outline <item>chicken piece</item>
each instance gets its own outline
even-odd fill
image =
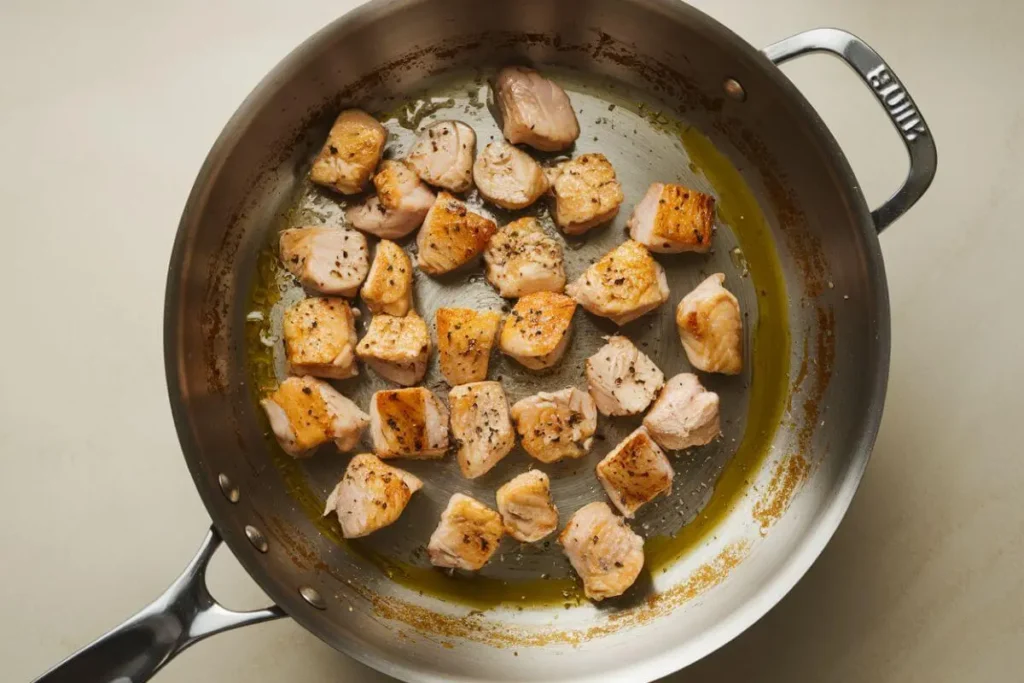
[[[486,200],[503,208],[515,210],[525,208],[533,203],[548,190],[548,182],[541,166],[526,153],[502,140],[489,143],[478,156],[473,166],[473,179],[479,192]]]
[[[585,369],[590,394],[602,414],[612,416],[635,415],[644,411],[664,385],[664,375],[651,359],[643,353],[628,339],[622,336],[611,336],[603,347],[587,359]]]
[[[444,120],[430,125],[421,132],[406,158],[406,163],[413,168],[422,180],[428,184],[454,192],[464,192],[472,186],[472,168],[476,142],[475,132],[470,126],[460,121]]]
[[[588,153],[562,163],[553,175],[552,186],[555,203],[555,222],[568,235],[580,235],[603,223],[610,221],[617,213],[624,197],[613,167],[605,156],[599,153]]]
[[[359,204],[348,207],[345,212],[346,218],[355,228],[384,239],[398,239],[407,235],[420,226],[435,200],[434,194],[404,162],[391,160],[382,162],[380,171],[373,179],[378,193]]]
[[[567,94],[561,87],[532,69],[519,66],[510,66],[502,69],[497,75],[495,82],[495,100],[500,111],[504,136],[513,144],[524,143],[538,150],[551,152],[563,150],[571,146],[580,134],[579,124]]]
[[[672,377],[642,422],[652,437],[662,448],[673,450],[683,449],[708,444],[720,435],[719,394],[705,390],[695,374],[682,373]]]
[[[280,235],[279,250],[282,263],[299,280],[303,287],[329,295],[351,297],[355,296],[369,269],[369,254],[366,236],[354,230],[319,227],[301,227],[284,230]]]
[[[425,321],[414,313],[401,317],[383,314],[374,316],[365,335],[356,346],[356,355],[383,378],[404,386],[412,386],[422,379],[426,371],[431,346],[429,333]]]
[[[474,479],[488,472],[511,451],[515,444],[515,440],[506,397],[500,382],[484,381],[457,386],[449,392],[449,402],[451,433],[458,447],[457,457],[463,476],[469,479]]]
[[[517,476],[499,488],[496,493],[497,506],[503,521],[505,532],[520,542],[536,542],[551,534],[558,526],[558,511],[551,498],[550,483],[549,477],[539,470],[530,470]]]
[[[388,240],[383,240],[378,243],[370,270],[360,292],[361,299],[373,314],[384,314],[401,317],[406,315],[413,307],[412,299],[413,283],[413,268],[410,258],[398,244]]]
[[[442,458],[448,447],[448,411],[444,404],[428,390],[420,387],[379,391],[370,398],[370,428],[374,451],[380,457],[385,459],[404,457],[419,459]]]
[[[560,360],[567,348],[571,334],[571,324],[576,304],[570,297],[552,292],[537,292],[526,295],[519,299],[504,322],[499,341],[501,350],[528,368],[536,370],[552,367]]]
[[[345,194],[356,194],[364,189],[381,158],[387,137],[386,131],[382,125],[367,113],[358,109],[349,109],[341,112],[329,132],[324,146],[313,162],[310,172],[310,179],[314,182]]]
[[[289,377],[271,394],[261,401],[273,433],[284,451],[295,457],[308,456],[313,449],[332,439],[340,451],[349,451],[355,448],[371,419],[356,404],[338,392],[326,382],[310,377]]]
[[[440,275],[456,269],[470,261],[484,250],[490,237],[496,230],[495,222],[468,209],[464,203],[446,192],[440,192],[428,213],[417,237],[418,255],[417,265],[425,272],[431,275]]]
[[[536,218],[524,217],[508,224],[492,236],[484,254],[487,279],[503,297],[513,298],[540,291],[562,292],[567,278],[564,271],[563,252],[560,243],[545,232]]]
[[[567,287],[567,293],[589,312],[605,317],[622,326],[650,312],[668,300],[669,290],[665,273],[661,265],[656,262],[644,246],[633,240],[627,240],[588,268],[578,279]]]
[[[344,538],[356,538],[365,536],[396,521],[403,511],[414,493],[422,488],[424,482],[408,472],[388,465],[372,454],[359,454],[352,458],[344,475],[327,499],[323,515],[337,514]]]
[[[558,539],[574,569],[583,581],[585,596],[597,601],[621,595],[635,582],[644,564],[643,539],[629,528],[623,519],[615,514],[605,502],[592,502],[579,509],[570,519]]]
[[[323,298],[307,298],[287,309],[283,316],[283,334],[289,373],[297,375],[310,375],[335,379],[344,379],[358,375],[355,352],[356,336],[355,322],[352,310],[345,299]]]
[[[652,251],[662,253],[696,252],[705,253],[711,248],[715,201],[712,196],[675,184],[653,183],[641,201],[634,209],[628,223],[631,237]]]
[[[495,553],[503,535],[502,517],[489,507],[470,497],[457,492],[452,496],[441,517],[439,524],[431,536],[427,548],[430,561],[434,566],[475,571],[481,569]]]
[[[486,380],[490,356],[496,341],[501,318],[499,313],[492,311],[482,311],[460,308],[438,308],[435,315],[438,343],[440,371],[451,386]]]
[[[661,494],[670,492],[674,473],[671,464],[663,452],[642,425],[629,435],[599,462],[596,468],[597,476],[613,504],[628,518],[632,518],[638,509]]]
[[[520,400],[512,406],[511,414],[521,439],[521,444],[528,454],[541,462],[550,463],[566,458],[579,458],[590,451],[597,424],[597,412],[593,398],[587,393],[571,387],[552,393],[542,392]]]
[[[725,275],[720,272],[710,276],[682,299],[676,308],[676,321],[681,341],[690,364],[701,371],[735,375],[743,371],[743,340],[742,319],[737,298],[723,286]]]

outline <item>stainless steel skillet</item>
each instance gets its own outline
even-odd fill
[[[187,571],[158,602],[41,678],[46,681],[145,680],[181,649],[211,633],[288,614],[331,645],[383,671],[410,680],[648,680],[685,666],[738,634],[780,599],[818,555],[846,510],[868,459],[882,410],[889,355],[889,316],[884,272],[876,234],[919,200],[935,173],[935,146],[923,118],[892,70],[864,43],[845,32],[819,28],[758,51],[694,8],[667,0],[529,0],[491,5],[463,0],[374,1],[330,25],[294,51],[257,87],[228,124],[200,173],[182,218],[169,271],[165,326],[169,392],[183,453],[215,525]],[[664,259],[675,302],[706,273],[723,271],[747,314],[747,375],[709,381],[726,405],[725,438],[705,449],[678,456],[674,495],[637,518],[636,528],[647,537],[649,575],[622,599],[596,607],[580,599],[557,548],[509,546],[479,577],[451,577],[425,567],[421,549],[444,500],[456,489],[485,498],[502,481],[530,465],[522,454],[512,454],[490,477],[467,484],[450,464],[425,463],[413,470],[429,482],[399,523],[364,543],[343,544],[315,512],[347,460],[329,452],[296,466],[270,444],[254,399],[274,377],[275,314],[295,291],[273,268],[273,233],[291,222],[333,221],[339,205],[304,185],[309,162],[339,106],[359,104],[389,120],[392,153],[400,154],[416,125],[438,117],[468,119],[483,139],[497,133],[483,97],[487,75],[506,62],[536,63],[566,84],[584,130],[576,150],[608,154],[626,188],[624,214],[603,231],[567,245],[569,277],[619,241],[629,208],[652,180],[677,179],[715,193],[720,207],[715,255]],[[901,133],[911,159],[908,180],[884,206],[870,212],[835,139],[775,64],[815,50],[841,57],[862,77]],[[221,537],[277,606],[250,613],[233,613],[217,605],[205,590],[202,571]],[[576,320],[572,354],[552,375],[527,375],[496,359],[491,375],[501,375],[512,399],[541,387],[580,383],[577,365],[611,328],[581,313]],[[587,462],[550,470],[562,515],[599,496],[590,467],[632,423],[602,422],[603,440]],[[419,306],[428,319],[440,304],[501,305],[471,270],[448,279],[416,281]],[[668,306],[624,330],[669,374],[686,369]],[[365,376],[341,388],[363,403],[376,384]]]

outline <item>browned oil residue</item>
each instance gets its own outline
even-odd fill
[[[314,567],[318,562],[318,554],[293,527],[272,516],[268,521],[267,525],[272,532],[276,540],[278,540],[287,553],[289,558],[298,569],[308,570]]]
[[[813,453],[813,437],[819,425],[823,401],[830,381],[834,363],[835,351],[835,326],[834,313],[831,308],[819,307],[817,311],[817,328],[815,336],[816,353],[811,362],[813,375],[813,381],[803,402],[804,418],[797,435],[798,447],[805,454]]]
[[[752,513],[753,518],[760,524],[760,532],[762,536],[766,535],[771,526],[778,521],[788,508],[799,486],[807,476],[810,468],[808,461],[802,456],[797,453],[783,459],[776,464],[772,477],[762,498],[755,503]]]

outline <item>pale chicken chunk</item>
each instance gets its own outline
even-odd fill
[[[597,476],[613,504],[628,518],[632,518],[638,509],[659,495],[670,492],[674,473],[670,462],[663,452],[642,425],[629,435],[597,464],[596,470]]]
[[[359,454],[352,458],[343,476],[327,499],[323,515],[337,514],[344,538],[357,538],[365,536],[396,521],[404,510],[414,493],[423,487],[422,481],[406,471],[387,465],[373,454]]]
[[[435,199],[435,195],[403,161],[389,161],[382,162],[380,170],[374,177],[374,184],[377,189],[377,194],[368,198],[364,202],[348,207],[345,214],[347,219],[355,228],[384,239],[396,239],[406,236],[422,224]]]
[[[725,275],[717,272],[706,279],[679,302],[676,311],[676,321],[681,341],[690,364],[699,370],[734,375],[743,371],[743,341],[742,318],[738,301],[735,296],[724,287]]]
[[[604,155],[599,153],[588,153],[560,164],[552,175],[552,189],[555,201],[555,222],[568,235],[578,235],[612,219],[617,213],[624,199],[623,193],[612,165]]]
[[[281,261],[290,272],[297,277],[305,288],[329,295],[351,297],[355,296],[369,269],[369,253],[366,237],[355,230],[320,227],[300,227],[285,230],[280,234],[279,247]]]
[[[551,498],[550,481],[547,475],[539,470],[530,470],[517,476],[499,488],[496,493],[497,506],[502,518],[506,533],[522,542],[538,542],[558,528],[558,511]]]
[[[444,120],[430,125],[421,132],[407,156],[406,161],[417,173],[425,183],[454,192],[464,192],[472,186],[472,167],[476,141],[475,131],[468,125],[460,121]]]
[[[604,346],[586,360],[585,369],[589,391],[601,413],[612,416],[635,415],[644,411],[664,385],[664,375],[651,359],[643,353],[628,339],[622,336],[609,337]]]
[[[271,394],[261,401],[273,433],[284,451],[295,457],[307,456],[315,448],[332,439],[340,451],[349,451],[355,448],[371,419],[356,404],[338,392],[326,382],[309,377],[289,377]]]
[[[506,397],[500,382],[484,381],[457,386],[449,392],[449,402],[451,431],[458,449],[457,457],[463,476],[470,479],[476,478],[488,472],[511,451],[515,444],[514,434]]]
[[[513,144],[523,143],[542,151],[558,151],[570,147],[580,134],[579,124],[567,94],[559,85],[543,77],[535,70],[519,66],[511,66],[501,69],[495,80],[495,99],[501,114],[503,134]]]
[[[675,450],[708,444],[720,435],[719,396],[703,387],[695,374],[681,373],[670,379],[642,422],[654,440],[663,448]]]
[[[413,312],[403,318],[384,314],[374,316],[365,335],[356,347],[356,354],[379,375],[391,381],[404,386],[414,385],[422,379],[426,371],[431,346],[429,333],[425,321]]]
[[[551,463],[566,458],[579,458],[590,451],[597,425],[597,412],[594,400],[588,393],[574,388],[568,388],[552,393],[542,392],[520,400],[512,406],[511,413],[525,451],[540,462]]]
[[[579,509],[571,518],[558,538],[574,569],[583,581],[585,596],[597,601],[622,595],[636,580],[644,564],[643,539],[629,528],[623,519],[614,513],[605,502],[593,502]]]
[[[653,183],[640,203],[636,206],[628,223],[631,237],[654,252],[667,253],[690,252],[706,253],[711,247],[713,231],[715,201],[712,196],[675,184]]]
[[[370,429],[374,452],[384,459],[404,457],[418,459],[442,458],[448,447],[448,411],[444,404],[427,389],[417,387],[404,389],[377,391],[370,399]]]
[[[483,251],[496,228],[495,222],[468,209],[466,204],[446,192],[440,192],[429,211],[417,236],[418,256],[417,266],[429,275],[439,275],[452,271],[469,262]]]
[[[491,352],[496,342],[501,318],[499,313],[492,311],[482,311],[460,308],[438,308],[435,314],[438,344],[440,370],[449,384],[453,386],[474,382],[478,382],[486,379]]]
[[[504,141],[494,141],[485,146],[473,165],[473,179],[481,195],[488,201],[503,208],[515,210],[525,208],[532,204],[548,190],[548,182],[541,166],[525,152]]]
[[[314,182],[345,194],[356,194],[363,190],[381,159],[387,135],[383,126],[366,112],[358,109],[349,109],[341,112],[330,130],[324,146],[314,161],[310,173],[310,179]]]
[[[356,336],[355,322],[352,310],[345,299],[327,298],[307,298],[287,309],[283,316],[283,336],[289,372],[296,375],[310,375],[335,379],[344,379],[358,375],[355,352]]]
[[[661,265],[656,262],[646,248],[634,240],[627,240],[588,268],[578,279],[567,287],[567,293],[589,312],[608,318],[620,326],[632,321],[650,312],[668,300],[669,290],[665,273]]]
[[[568,296],[552,292],[537,292],[526,295],[519,299],[504,322],[499,341],[501,350],[527,368],[538,370],[551,367],[557,363],[565,353],[571,336],[571,325],[576,303]]]
[[[430,561],[434,566],[475,571],[481,569],[495,553],[503,535],[503,527],[501,517],[497,512],[476,500],[459,492],[452,496],[441,517],[439,524],[431,536],[427,548]]]
[[[559,242],[545,232],[536,218],[526,217],[509,223],[491,237],[484,254],[487,279],[503,297],[513,298],[540,291],[562,292],[566,281],[562,248]]]
[[[413,307],[412,297],[413,291],[413,268],[411,260],[401,246],[389,240],[381,240],[378,244],[369,272],[360,292],[361,299],[373,314],[384,314],[401,317],[406,315]]]

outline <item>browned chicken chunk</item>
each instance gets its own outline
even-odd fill
[[[629,528],[621,517],[617,516],[605,502],[593,502],[581,508],[573,515],[560,535],[559,540],[574,569],[583,581],[585,596],[597,601],[621,595],[635,582],[644,564],[643,539]]]
[[[539,163],[523,151],[504,141],[495,141],[486,145],[476,160],[473,167],[473,178],[477,188],[484,199],[500,207],[513,210],[522,209],[532,204],[548,190],[548,181]]]
[[[377,194],[356,205],[349,206],[346,210],[346,219],[357,229],[384,239],[398,239],[409,234],[422,224],[435,199],[434,194],[404,162],[390,160],[382,162],[380,171],[374,176],[374,184],[377,189]]]
[[[469,262],[483,251],[496,228],[494,221],[469,210],[465,204],[447,192],[440,192],[429,212],[417,237],[418,255],[418,267],[429,275],[440,275],[456,269]]]
[[[448,383],[453,386],[486,380],[490,355],[496,341],[501,318],[499,313],[492,311],[482,311],[460,308],[438,308],[435,314],[438,343],[440,369]]]
[[[560,86],[531,69],[519,66],[509,66],[498,72],[495,82],[495,99],[501,114],[504,136],[513,144],[523,143],[542,151],[558,151],[569,148],[579,136],[580,128],[568,96]]]
[[[476,478],[488,472],[511,451],[515,444],[515,440],[506,398],[500,382],[484,381],[457,386],[449,392],[451,431],[458,448],[457,457],[463,476],[470,479]]]
[[[608,343],[587,359],[585,369],[589,391],[601,413],[612,416],[635,415],[644,411],[664,385],[664,375],[649,357],[640,351],[628,338],[619,335],[608,338]]]
[[[551,367],[559,361],[567,348],[571,334],[571,324],[576,304],[570,297],[553,292],[539,292],[526,295],[519,299],[506,319],[501,332],[499,343],[502,351],[529,369],[542,369]]]
[[[512,406],[511,413],[525,451],[540,462],[551,463],[566,458],[579,458],[590,451],[597,424],[597,412],[593,398],[587,393],[574,388],[568,388],[552,393],[542,392],[520,400]]]
[[[373,317],[367,332],[356,348],[356,354],[376,372],[384,378],[404,386],[410,386],[420,381],[425,374],[431,346],[429,333],[425,322],[416,313],[401,317],[381,314]]]
[[[486,564],[497,549],[503,534],[502,520],[498,513],[473,498],[457,492],[451,498],[441,517],[439,524],[431,536],[427,548],[430,561],[434,566],[474,571],[480,569]]]
[[[366,112],[358,109],[349,109],[341,112],[330,130],[326,143],[314,161],[310,173],[310,179],[314,182],[345,194],[356,194],[363,190],[381,159],[387,135],[383,126]]]
[[[413,288],[413,267],[410,258],[398,244],[388,240],[381,240],[378,244],[370,270],[360,292],[361,299],[372,313],[403,317],[413,308],[412,298]]]
[[[287,309],[283,316],[283,335],[289,372],[296,375],[310,375],[338,379],[344,379],[358,375],[355,352],[356,334],[353,312],[346,300],[334,298],[307,298]]]
[[[659,495],[670,492],[674,473],[671,464],[660,448],[653,440],[645,428],[641,426],[629,435],[598,464],[596,469],[597,475],[613,504],[628,518],[632,518],[638,509]]]
[[[351,401],[325,382],[309,377],[289,377],[271,394],[261,401],[272,430],[283,450],[294,457],[308,456],[312,450],[333,439],[339,450],[346,451],[354,449],[369,422],[369,417]]]
[[[632,321],[650,312],[668,300],[669,290],[664,270],[641,244],[632,240],[627,240],[588,268],[578,279],[567,287],[567,293],[589,312],[608,318],[620,326]]]
[[[413,168],[425,183],[454,192],[464,192],[472,186],[472,167],[476,141],[475,131],[468,125],[459,121],[446,120],[433,123],[422,131],[406,158],[407,163]]]
[[[359,454],[352,458],[344,475],[327,499],[323,515],[337,514],[344,538],[356,538],[365,536],[396,521],[402,513],[414,493],[423,487],[422,481],[406,471],[387,465],[373,454]]]
[[[663,448],[675,450],[708,444],[720,435],[719,396],[703,387],[695,374],[682,373],[672,377],[642,422],[654,440]]]
[[[538,542],[557,529],[558,519],[558,511],[551,498],[550,483],[548,476],[539,470],[531,470],[517,476],[499,488],[496,493],[497,506],[502,518],[506,533],[522,542]]]
[[[641,201],[635,208],[629,222],[630,236],[653,252],[669,253],[688,252],[707,252],[711,246],[713,232],[715,201],[712,196],[675,184],[653,183]]]
[[[417,387],[404,389],[377,391],[370,399],[370,428],[374,452],[383,459],[404,457],[419,459],[442,458],[448,447],[448,411],[444,404],[427,389]]]
[[[369,255],[366,237],[355,230],[320,227],[301,227],[284,230],[281,234],[279,243],[281,260],[287,269],[298,278],[303,287],[329,295],[353,297],[369,271]]]
[[[741,373],[743,365],[743,341],[742,318],[737,298],[723,286],[725,275],[720,272],[710,276],[682,299],[676,308],[676,321],[682,344],[691,365],[699,370],[733,375]]]
[[[564,289],[566,278],[561,244],[545,232],[536,218],[526,217],[509,223],[491,237],[484,254],[487,279],[498,291],[501,296],[511,298],[542,291],[560,292]]]
[[[560,164],[553,174],[552,187],[555,203],[555,222],[567,235],[578,235],[612,219],[617,213],[624,197],[613,167],[603,154],[589,153]]]

